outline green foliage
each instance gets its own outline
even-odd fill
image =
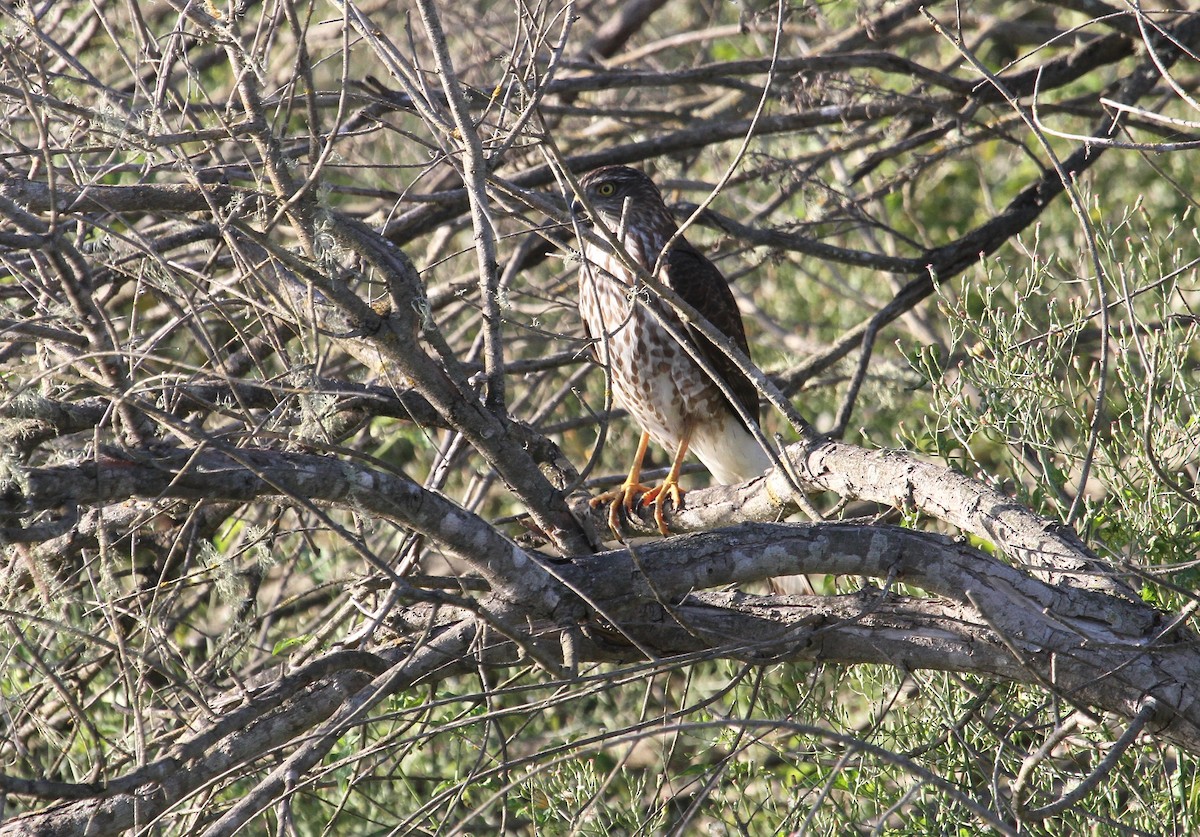
[[[1088,479],[1078,512],[1082,527],[1116,554],[1137,554],[1144,570],[1170,569],[1172,582],[1186,588],[1196,584],[1195,570],[1174,567],[1197,547],[1200,507],[1194,501],[1198,447],[1195,327],[1188,304],[1195,289],[1193,261],[1200,255],[1186,209],[1179,219],[1148,214],[1142,197],[1134,193],[1130,204],[1103,212],[1100,199],[1091,200],[1095,236],[1059,234],[1047,241],[1054,215],[1029,240],[984,262],[941,293],[941,305],[957,348],[950,364],[927,350],[914,352],[913,363],[930,383],[934,397],[931,414],[910,443],[956,462],[969,472],[990,475],[1052,518],[1068,514],[1086,466]],[[1089,259],[1089,241],[1097,260]]]

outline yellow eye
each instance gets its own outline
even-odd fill
[[[603,197],[607,197],[612,195],[615,193],[616,189],[615,185],[611,183],[601,183],[596,190],[597,194]]]

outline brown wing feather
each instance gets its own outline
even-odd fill
[[[665,273],[665,283],[724,335],[746,356],[750,354],[742,320],[734,297],[724,276],[707,258],[686,241],[678,241],[668,255]],[[748,415],[759,421],[760,417],[758,391],[752,382],[721,349],[715,346],[696,329],[689,326],[688,332],[701,354],[728,386]]]
[[[587,342],[586,350],[589,358],[596,363],[600,363],[600,355],[596,343],[596,337],[592,334],[586,318],[581,318],[583,328],[584,336]]]

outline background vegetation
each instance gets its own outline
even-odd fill
[[[723,834],[1196,833],[1200,814],[1196,555],[1200,534],[1195,161],[1200,10],[1083,0],[1009,2],[478,2],[0,2],[0,834]],[[687,233],[729,276],[746,320],[781,464],[766,480],[707,490],[702,469],[666,540],[642,520],[622,545],[586,498],[622,478],[637,431],[607,400],[574,309],[577,236],[566,211],[576,174],[610,162],[641,166],[658,181]],[[785,597],[767,579],[802,573],[814,589]],[[827,522],[806,521],[800,487]]]

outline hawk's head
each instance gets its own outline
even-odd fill
[[[651,179],[641,171],[625,166],[607,166],[588,173],[579,181],[583,196],[605,226],[611,230],[626,229],[653,229],[666,232],[668,236],[675,230],[674,221],[664,204],[661,194]],[[572,205],[572,212],[578,214],[584,211],[584,201],[577,200]]]

